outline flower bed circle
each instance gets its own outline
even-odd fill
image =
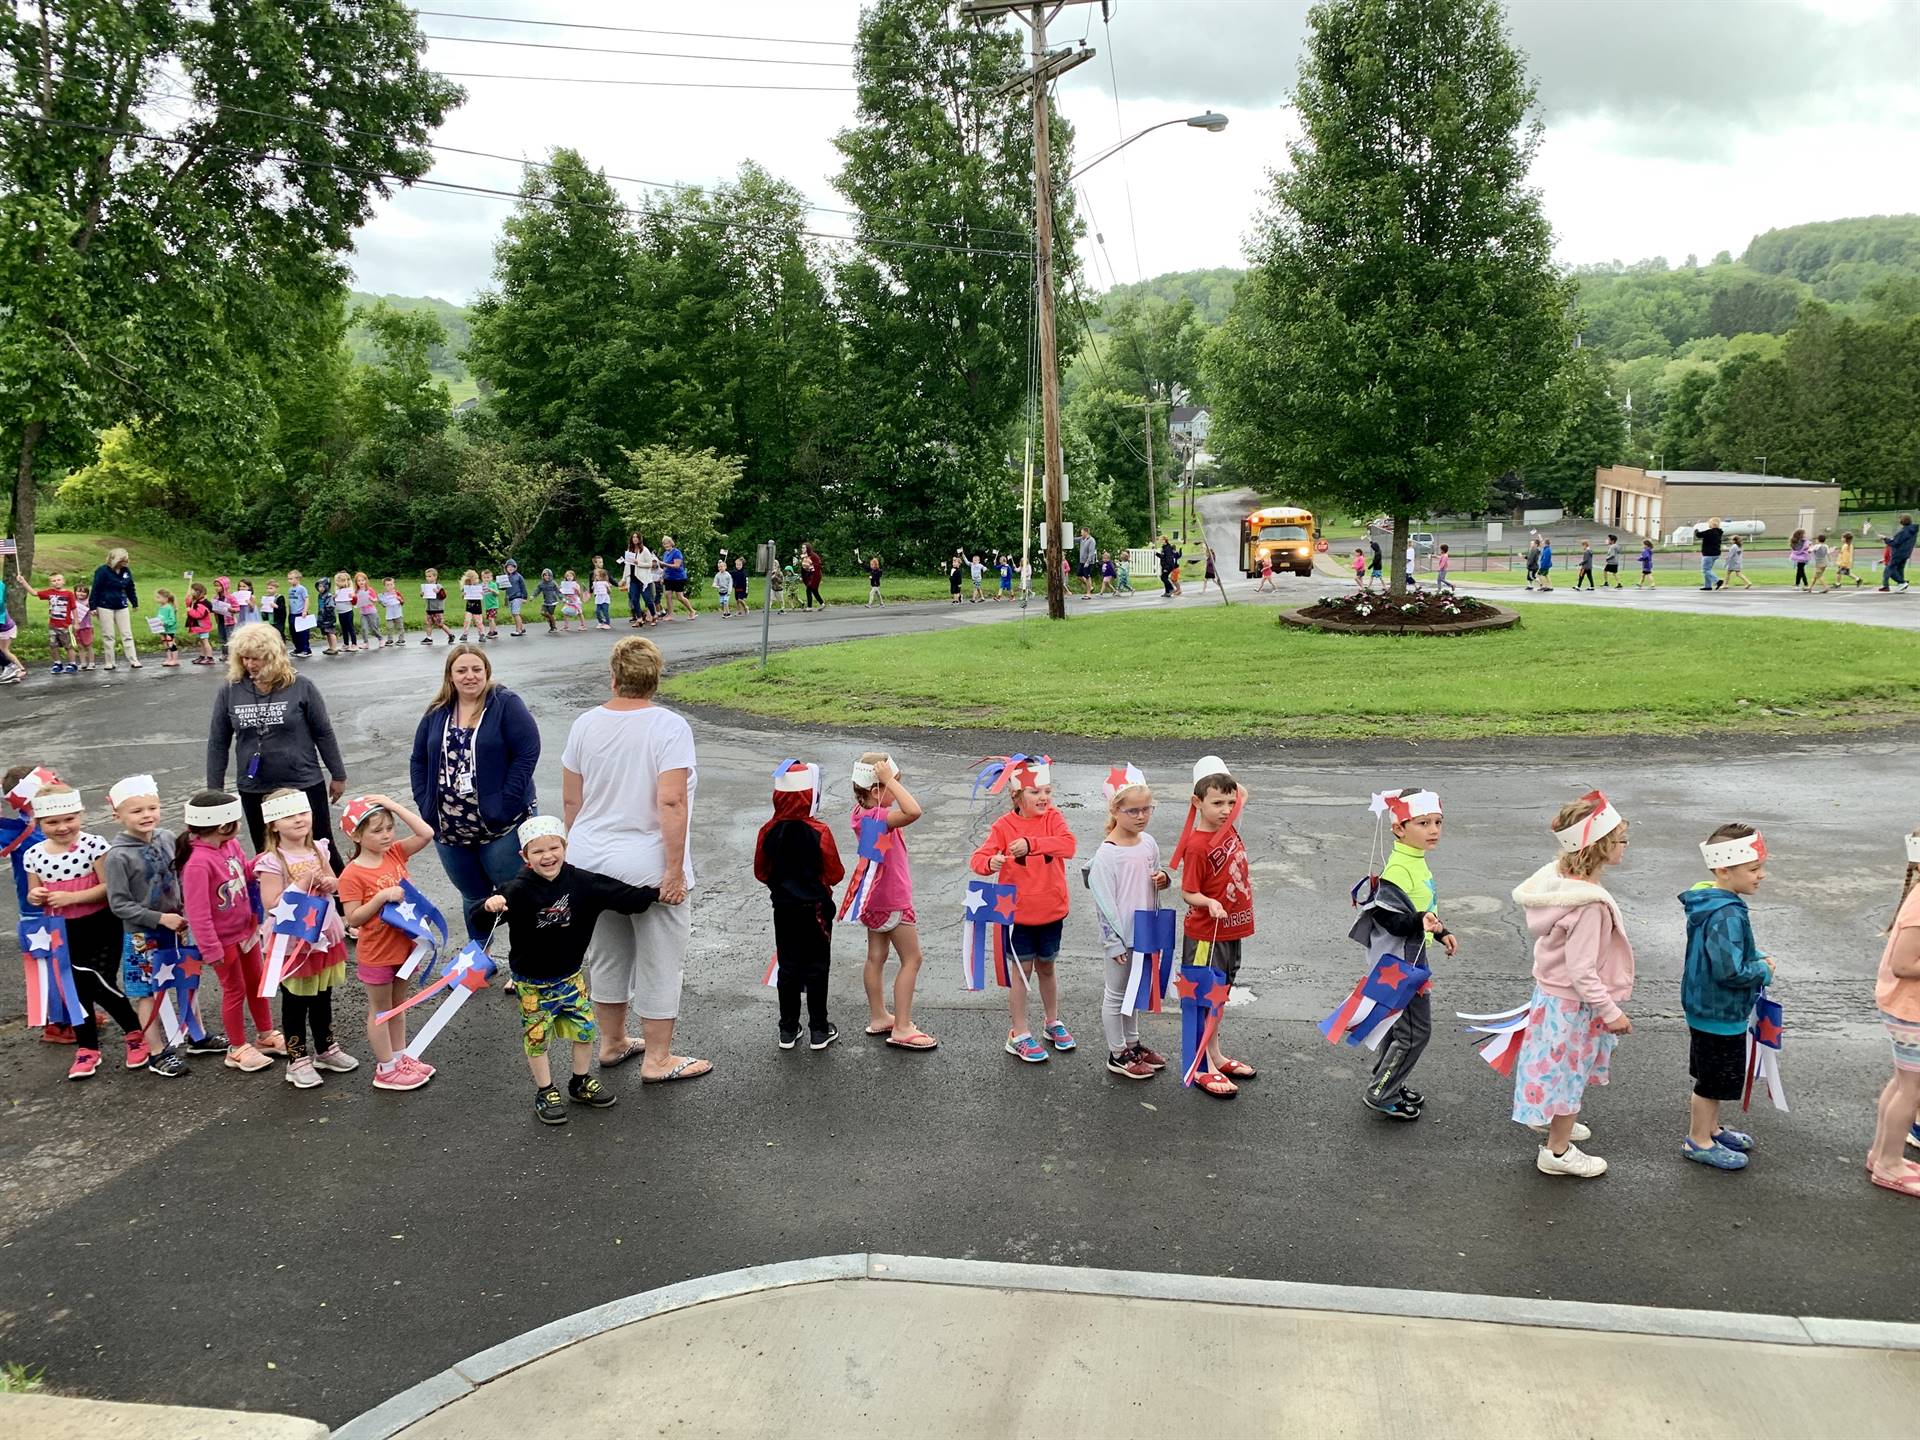
[[[1279,622],[1296,627],[1342,633],[1375,634],[1459,634],[1510,628],[1519,622],[1519,612],[1464,595],[1418,591],[1399,596],[1367,591],[1324,597],[1312,604],[1280,610]]]

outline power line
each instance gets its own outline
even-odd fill
[[[423,38],[431,41],[585,53],[693,60],[847,69],[854,69],[853,62],[720,55],[604,47],[478,37],[423,34]]]
[[[415,9],[413,13],[422,17],[463,19],[489,23],[608,32],[662,35],[689,38],[734,40],[853,49],[854,43],[811,38],[762,36],[712,32],[694,32],[655,28],[547,20],[501,15],[484,15],[423,9]]]
[[[463,79],[501,80],[659,88],[689,88],[853,94],[858,92],[853,86],[814,86],[783,84],[761,84],[730,82],[699,82],[622,79],[595,79],[572,76],[550,76],[449,71],[437,71],[442,77]]]
[[[1116,134],[1121,137],[1125,134],[1118,88],[1117,73],[1112,35],[1106,7],[1103,3],[1102,19],[1110,70],[1110,79],[1116,115]],[[1136,278],[1143,280],[1144,274],[1139,251],[1135,215],[1130,186],[1130,174],[1125,156],[1120,158],[1123,181],[1123,191],[1127,207],[1131,241],[1136,269]],[[1123,149],[1127,142],[1122,137],[1118,142]]]

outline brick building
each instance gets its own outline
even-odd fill
[[[1788,536],[1795,529],[1837,531],[1841,496],[1839,484],[1737,472],[1657,471],[1618,465],[1596,468],[1594,513],[1597,523],[1620,532],[1656,539],[1680,527],[1689,526],[1717,515],[1726,520],[1759,520],[1769,535]]]

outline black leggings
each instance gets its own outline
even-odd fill
[[[1794,583],[1796,587],[1809,584],[1805,562],[1796,562]]]
[[[283,1031],[291,1058],[299,1058],[311,1053],[323,1053],[334,1045],[331,989],[324,989],[311,996],[304,996],[293,993],[283,984],[280,991]],[[312,1052],[308,1051],[307,1038],[310,1029],[312,1037]]]
[[[831,951],[832,908],[825,902],[815,905],[783,905],[774,907],[774,933],[779,966],[777,980],[780,1025],[790,1030],[798,1027],[802,992],[806,997],[809,1026],[813,1031],[824,1031],[828,1026],[827,1005]]]
[[[349,649],[356,644],[356,613],[350,609],[337,612],[341,640]]]
[[[817,601],[823,608],[825,603],[820,591],[821,578],[817,576],[804,582],[806,594],[806,608],[811,609]]]
[[[99,1036],[94,1014],[96,1006],[104,1011],[128,1033],[141,1028],[135,1010],[118,986],[120,946],[123,932],[120,923],[109,911],[65,919],[76,994],[86,1018],[73,1026],[79,1048],[99,1050]]]

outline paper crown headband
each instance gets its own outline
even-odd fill
[[[79,792],[72,790],[60,790],[50,794],[43,788],[34,795],[33,812],[37,819],[55,818],[68,815],[83,814],[86,808]]]
[[[242,802],[237,798],[227,798],[218,803],[204,806],[188,802],[184,808],[185,823],[191,828],[217,828],[230,824],[237,824],[243,817]]]
[[[774,789],[776,793],[803,793],[812,791],[817,793],[820,770],[818,764],[792,759],[782,761],[773,771]],[[872,784],[871,767],[865,767],[869,773],[865,787]],[[855,765],[855,773],[858,784],[858,773],[863,767]]]
[[[1753,835],[1716,842],[1702,842],[1700,849],[1707,867],[1713,871],[1767,859],[1768,851],[1763,837],[1757,830]]]
[[[1196,784],[1211,775],[1230,773],[1226,762],[1216,755],[1206,755],[1196,762],[1192,769],[1192,782]]]
[[[1403,797],[1397,792],[1379,792],[1372,795],[1369,809],[1375,816],[1385,816],[1392,824],[1400,824],[1420,817],[1443,814],[1440,796],[1429,790],[1421,790]]]
[[[1905,839],[1906,855],[1909,863],[1920,864],[1920,833],[1910,833]]]
[[[1144,786],[1147,782],[1143,772],[1129,762],[1112,766],[1103,786],[1105,797],[1110,800],[1123,789],[1132,786]]]
[[[155,778],[150,773],[126,777],[115,783],[108,792],[110,807],[116,809],[126,801],[137,796],[149,796],[158,797],[159,791]]]
[[[36,767],[16,783],[6,794],[7,802],[18,812],[24,812],[31,808],[34,798],[45,785],[59,783],[59,777],[55,771],[47,767]]]
[[[852,768],[851,779],[853,785],[862,789],[871,788],[875,782],[875,767],[872,763],[856,761]],[[891,768],[894,763],[890,754],[885,756],[885,761]]]
[[[1597,842],[1612,833],[1624,823],[1623,818],[1603,793],[1596,790],[1580,798],[1593,804],[1591,813],[1567,828],[1552,832],[1562,853],[1575,853]]]
[[[976,798],[983,789],[990,794],[998,794],[1011,784],[1016,789],[1037,788],[1051,784],[1051,756],[1015,754],[990,758],[979,763],[980,769],[973,786],[973,794]]]
[[[292,791],[266,799],[261,806],[263,823],[272,823],[305,815],[312,815],[311,803],[306,794],[300,791]]]
[[[520,847],[524,849],[537,839],[551,837],[565,840],[566,832],[564,824],[558,817],[535,815],[522,822],[516,831]]]
[[[342,826],[350,835],[356,832],[372,814],[382,811],[386,808],[365,797],[357,797],[347,802],[342,812]]]

